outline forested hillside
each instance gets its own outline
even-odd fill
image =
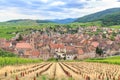
[[[81,22],[79,23],[84,22],[88,22],[101,21],[102,22],[102,26],[106,26],[119,25],[120,23],[120,8],[111,8],[113,9],[109,9],[102,11],[92,14],[79,18],[74,22]]]

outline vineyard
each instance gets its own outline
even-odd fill
[[[120,80],[120,66],[118,65],[113,65],[101,63],[82,62],[40,62],[42,63],[27,64],[25,65],[7,66],[0,69],[0,80]]]
[[[0,57],[0,68],[1,66],[12,65],[24,64],[31,63],[37,63],[42,61],[43,60],[35,59],[28,59],[24,58],[12,57]]]
[[[101,58],[96,58],[84,60],[87,62],[96,62],[101,63],[114,64],[120,65],[120,56],[111,56],[113,57]]]

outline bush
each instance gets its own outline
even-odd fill
[[[51,58],[46,61],[55,61],[55,62],[59,60],[55,58]]]
[[[0,57],[0,66],[13,65],[17,64],[21,64],[34,63],[42,62],[42,60],[36,59],[29,59],[25,58],[11,57]]]
[[[102,58],[98,58],[88,59],[84,61],[91,62],[95,62],[102,63],[115,64],[120,65],[120,56],[116,56],[114,57]]]
[[[15,57],[18,56],[13,53],[2,50],[0,50],[0,56],[3,57]]]

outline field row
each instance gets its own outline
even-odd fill
[[[0,80],[120,80],[120,66],[116,65],[105,64],[101,63],[96,63],[80,62],[61,62],[57,63],[47,62],[42,62],[44,63],[39,63],[26,65],[12,66],[7,66],[3,68],[0,69]]]

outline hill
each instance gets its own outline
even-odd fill
[[[77,18],[68,18],[66,19],[56,19],[50,20],[50,21],[61,24],[65,24],[74,22],[76,19]]]
[[[2,26],[3,27],[7,27],[5,26],[9,27],[13,26],[11,27],[22,26],[29,26],[27,27],[32,26],[38,26],[42,24],[51,23],[55,23],[47,20],[38,20],[24,19],[19,19],[17,20],[12,20],[4,22],[0,22],[0,28]]]
[[[103,22],[101,23],[106,26],[119,25],[120,25],[120,13],[113,13],[115,14],[111,14],[104,17],[99,20]]]
[[[26,19],[19,19],[17,20],[12,20],[5,22],[8,23],[21,24],[25,25],[32,24],[47,23],[54,23],[52,21],[46,20],[38,20]]]
[[[10,22],[16,23],[23,22],[28,22],[41,23],[50,23],[52,21],[46,20],[38,20],[26,19],[19,19],[17,20],[11,20],[6,22]]]
[[[87,22],[100,21],[103,23],[103,26],[109,26],[116,25],[120,25],[120,8],[113,8],[109,9],[92,14],[88,15],[87,15],[83,17],[79,18],[76,20],[74,21],[77,22]]]
[[[4,25],[2,26],[7,25],[25,25],[23,26],[27,25],[27,26],[31,25],[29,26],[34,25],[35,26],[36,25],[49,23],[53,23],[64,24],[71,23],[75,21],[77,19],[75,18],[68,18],[66,19],[57,19],[43,20],[36,20],[28,19],[24,19],[12,20],[4,22],[0,22],[0,25]]]

